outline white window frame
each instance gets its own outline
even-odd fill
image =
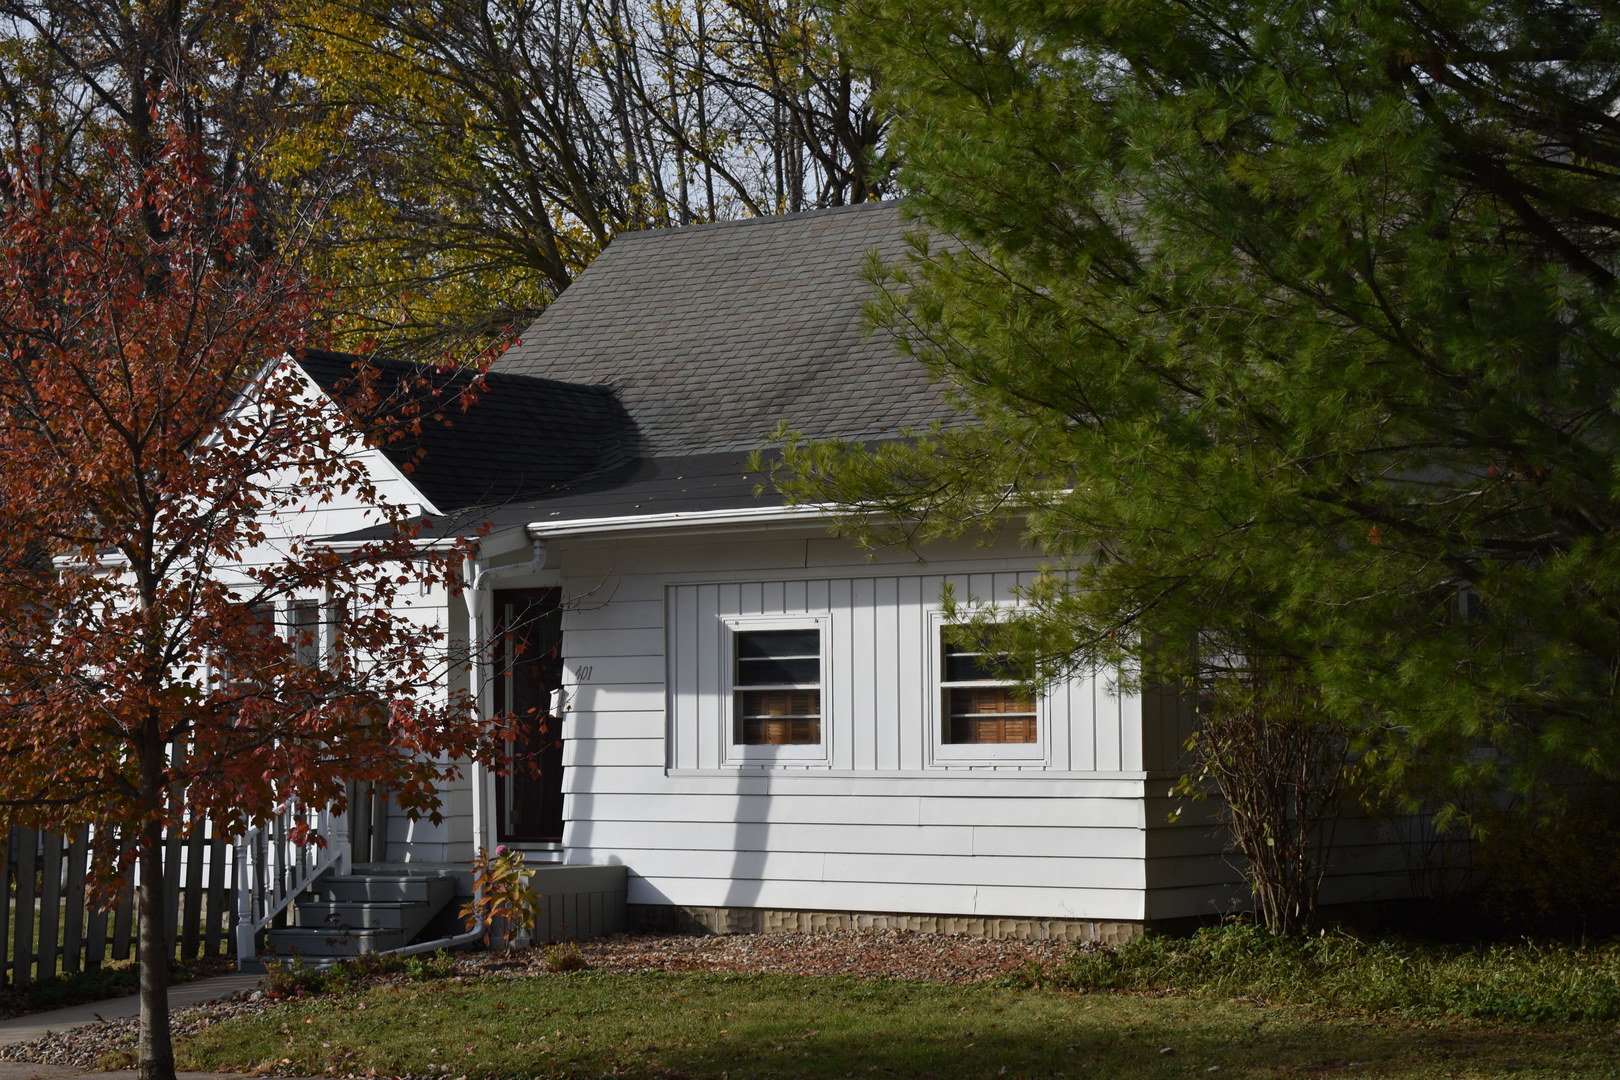
[[[834,680],[831,662],[832,619],[829,611],[804,614],[759,616],[724,615],[719,618],[722,626],[720,657],[722,668],[721,734],[722,761],[727,766],[771,764],[815,765],[830,763],[832,756],[833,727],[829,716]],[[736,636],[739,631],[818,630],[820,677],[820,742],[816,744],[758,745],[736,742],[738,719],[736,712],[737,691],[748,689],[736,685]]]
[[[327,659],[330,618],[326,604],[320,598],[295,597],[286,601],[281,612],[281,635],[292,647],[299,662],[311,668],[320,668]],[[306,631],[311,637],[307,643],[299,640]],[[308,622],[301,621],[300,615],[313,615]]]
[[[333,600],[328,592],[317,594],[297,594],[280,599],[271,608],[278,637],[294,647],[301,661],[315,667],[329,667],[339,648],[343,627],[350,613],[344,605]],[[306,645],[297,642],[298,635],[306,629],[313,629],[313,641]],[[300,627],[298,613],[311,611],[316,615],[313,622]]]
[[[940,610],[935,609],[928,612],[926,649],[928,682],[925,713],[928,730],[929,765],[942,766],[1013,764],[1037,766],[1050,764],[1051,726],[1047,695],[1037,694],[1035,701],[1036,741],[1031,743],[947,743],[944,738],[948,717],[945,702],[947,688],[944,667],[944,629],[957,623]]]

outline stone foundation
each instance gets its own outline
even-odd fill
[[[894,929],[926,933],[955,934],[996,939],[1083,941],[1118,944],[1134,939],[1143,932],[1143,924],[1137,922],[1092,920],[1004,918],[982,916],[918,915],[860,912],[828,912],[732,907],[685,907],[666,905],[630,904],[627,912],[632,929],[702,935],[831,931],[857,929]]]

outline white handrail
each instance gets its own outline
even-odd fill
[[[283,805],[265,825],[253,827],[234,841],[234,863],[237,909],[236,944],[238,970],[243,970],[258,958],[257,936],[317,877],[331,868],[340,873],[349,873],[352,864],[347,822],[324,807],[314,813],[313,832],[326,843],[295,843],[290,837],[292,828],[309,814],[291,802]]]

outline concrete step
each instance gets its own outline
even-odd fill
[[[287,927],[268,931],[265,936],[265,956],[272,960],[285,960],[297,957],[313,963],[323,959],[381,952],[402,947],[409,942],[409,935],[403,930],[364,929],[350,928]]]
[[[365,874],[333,875],[319,879],[314,888],[321,898],[330,902],[357,903],[380,902],[419,902],[442,908],[456,894],[454,877],[442,874],[415,874],[405,875],[369,873]]]
[[[375,929],[402,930],[413,939],[427,924],[440,908],[426,902],[386,901],[359,902],[310,900],[296,903],[293,924],[301,928],[321,928],[344,927]]]
[[[434,870],[414,871],[391,868],[360,871],[349,875],[327,875],[316,880],[292,908],[293,925],[265,932],[263,960],[274,964],[298,956],[303,962],[320,966],[365,953],[387,952],[410,943],[456,898],[456,880],[453,874]]]

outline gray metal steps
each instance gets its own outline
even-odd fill
[[[456,877],[446,872],[389,869],[369,870],[346,875],[326,875],[317,879],[293,907],[292,925],[266,931],[262,959],[268,962],[284,962],[294,959],[316,966],[361,954],[384,952],[409,944],[455,899]]]

